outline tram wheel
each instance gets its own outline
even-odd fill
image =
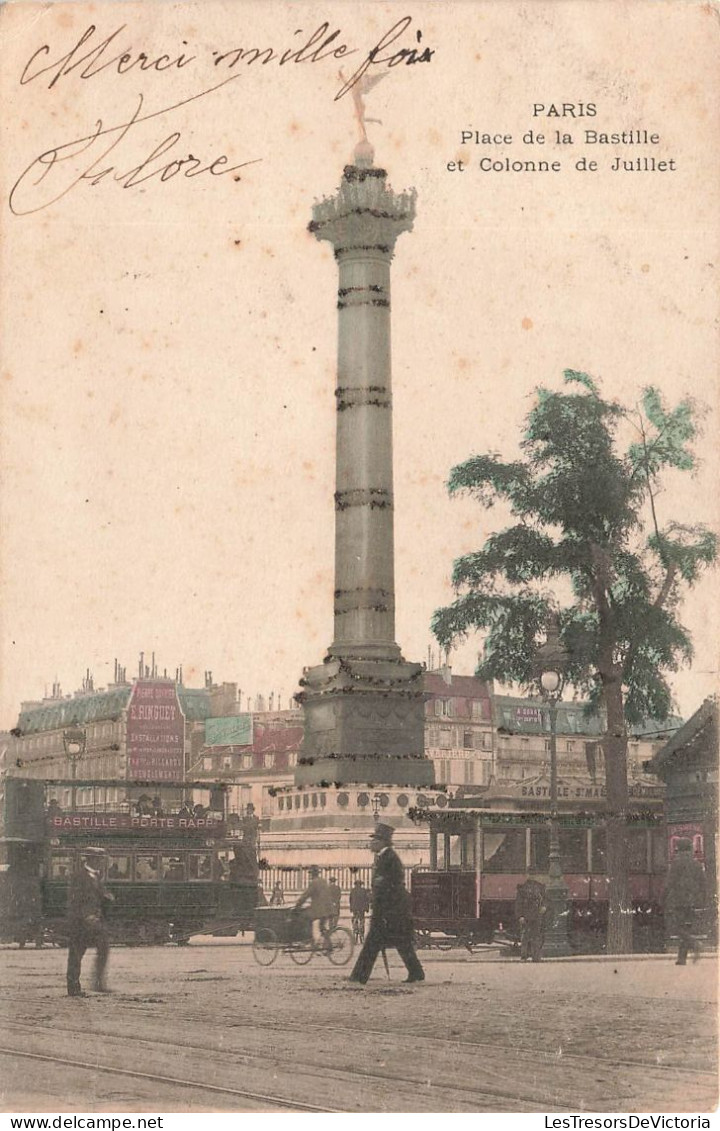
[[[352,956],[354,947],[352,935],[348,929],[343,927],[338,927],[330,932],[329,938],[331,950],[327,953],[331,963],[339,966],[346,965],[350,960]]]
[[[271,928],[261,928],[256,932],[253,944],[253,956],[258,963],[263,966],[269,966],[276,960],[279,948],[277,935]]]

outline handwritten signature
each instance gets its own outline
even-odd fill
[[[17,216],[33,214],[57,202],[82,183],[96,185],[113,181],[126,190],[153,180],[162,184],[176,177],[187,178],[233,174],[236,181],[241,179],[239,171],[262,161],[259,157],[230,166],[226,154],[205,162],[190,152],[180,157],[182,136],[177,130],[166,135],[140,163],[120,162],[116,151],[141,123],[166,116],[179,108],[213,93],[236,79],[252,64],[314,63],[327,59],[338,60],[360,52],[342,41],[341,31],[325,21],[309,36],[299,28],[293,35],[305,37],[302,46],[280,51],[274,48],[238,47],[228,51],[212,51],[212,65],[219,70],[234,71],[222,81],[165,108],[144,113],[144,97],[140,93],[135,111],[123,122],[109,126],[100,118],[93,131],[49,147],[35,157],[15,181],[9,197],[10,210]],[[19,79],[22,86],[42,79],[50,91],[65,77],[75,72],[81,80],[89,80],[104,72],[122,76],[135,71],[160,73],[190,67],[199,57],[189,52],[151,54],[128,47],[116,54],[119,38],[127,27],[123,24],[97,43],[95,25],[90,25],[70,50],[53,59],[49,43],[37,48],[26,62]],[[415,30],[416,47],[400,47],[398,42],[412,26],[411,15],[398,20],[363,57],[358,67],[334,95],[336,101],[348,94],[372,66],[388,68],[430,62],[435,52],[429,47],[421,47],[422,31]],[[112,152],[112,163],[104,164]]]
[[[263,158],[257,158],[229,166],[227,156],[221,155],[206,164],[192,154],[161,163],[182,138],[180,132],[175,131],[159,142],[143,160],[129,168],[118,167],[116,156],[112,164],[103,165],[109,154],[118,148],[138,124],[166,115],[221,88],[238,76],[232,76],[215,86],[206,89],[168,107],[143,114],[144,98],[139,94],[137,107],[129,119],[117,125],[107,126],[99,119],[93,132],[49,148],[32,161],[16,180],[9,195],[9,207],[15,215],[29,215],[56,203],[84,181],[94,186],[105,180],[118,183],[124,189],[133,188],[154,178],[164,183],[177,176],[189,178],[207,174],[214,176],[235,174],[235,180],[240,180],[239,170],[260,162]],[[97,141],[112,138],[109,144],[98,154]],[[92,157],[91,163],[85,167],[85,159],[90,152]],[[76,172],[79,157],[83,166],[81,173]],[[40,202],[32,198],[38,194]]]

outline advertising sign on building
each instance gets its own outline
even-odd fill
[[[240,714],[242,715],[205,719],[205,746],[242,745],[253,745],[253,721],[252,714]]]
[[[134,686],[127,713],[127,734],[128,778],[160,781],[181,780],[184,772],[184,753],[185,721],[177,694],[176,684],[166,681],[140,681]]]
[[[519,706],[515,708],[515,715],[517,723],[521,725],[525,724],[542,725],[543,720],[542,715],[542,709],[537,706],[526,705],[524,706]]]

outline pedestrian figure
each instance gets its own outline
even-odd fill
[[[515,911],[516,922],[520,930],[521,960],[526,962],[529,956],[533,962],[540,962],[544,938],[544,923],[546,911],[545,898],[545,885],[529,877],[524,883],[518,885],[516,890]]]
[[[273,906],[279,906],[284,905],[284,892],[281,884],[278,880],[274,886],[271,894],[270,905]]]
[[[404,980],[409,983],[422,982],[426,976],[416,954],[413,943],[413,926],[408,894],[404,881],[403,867],[399,857],[392,847],[393,827],[379,822],[370,837],[370,848],[375,856],[372,885],[372,911],[370,928],[349,980],[364,985],[370,976],[378,954],[389,946],[394,947],[398,952],[407,969],[408,977]]]
[[[333,906],[333,912],[330,925],[332,930],[338,926],[340,915],[342,892],[335,876],[331,876],[329,880],[329,890]]]
[[[692,842],[688,840],[680,840],[677,845],[677,851],[669,870],[665,895],[665,911],[671,934],[678,936],[678,953],[676,964],[685,966],[689,949],[693,949],[694,961],[699,958],[699,943],[695,936],[699,911],[703,908],[705,899],[705,877],[702,865],[692,857]]]
[[[365,936],[365,916],[370,908],[370,895],[360,879],[356,879],[349,896],[349,905],[352,918],[353,933],[355,941],[363,942]]]
[[[333,913],[333,904],[327,881],[320,876],[320,868],[314,865],[309,868],[310,882],[308,886],[295,904],[295,910],[300,911],[305,905],[309,903],[309,915],[312,921],[313,931],[313,936],[318,942],[318,937],[323,940],[324,947],[329,947],[329,933],[331,920]]]
[[[105,917],[106,904],[115,898],[106,890],[101,878],[99,868],[95,868],[105,854],[103,849],[97,848],[81,849],[79,866],[69,884],[67,917],[68,935],[67,992],[69,996],[84,996],[80,985],[81,963],[86,950],[90,947],[96,948],[93,988],[100,992],[107,992],[106,971],[109,949],[109,940]]]

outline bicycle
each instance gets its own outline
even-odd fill
[[[275,961],[279,953],[289,954],[292,961],[299,965],[307,965],[315,954],[326,957],[333,965],[344,966],[350,961],[354,948],[353,936],[346,927],[335,927],[326,932],[321,940],[317,941],[312,937],[310,921],[305,917],[288,911],[282,916],[273,916],[273,926],[266,925],[270,916],[258,916],[253,944],[253,956],[261,966],[271,966]]]

